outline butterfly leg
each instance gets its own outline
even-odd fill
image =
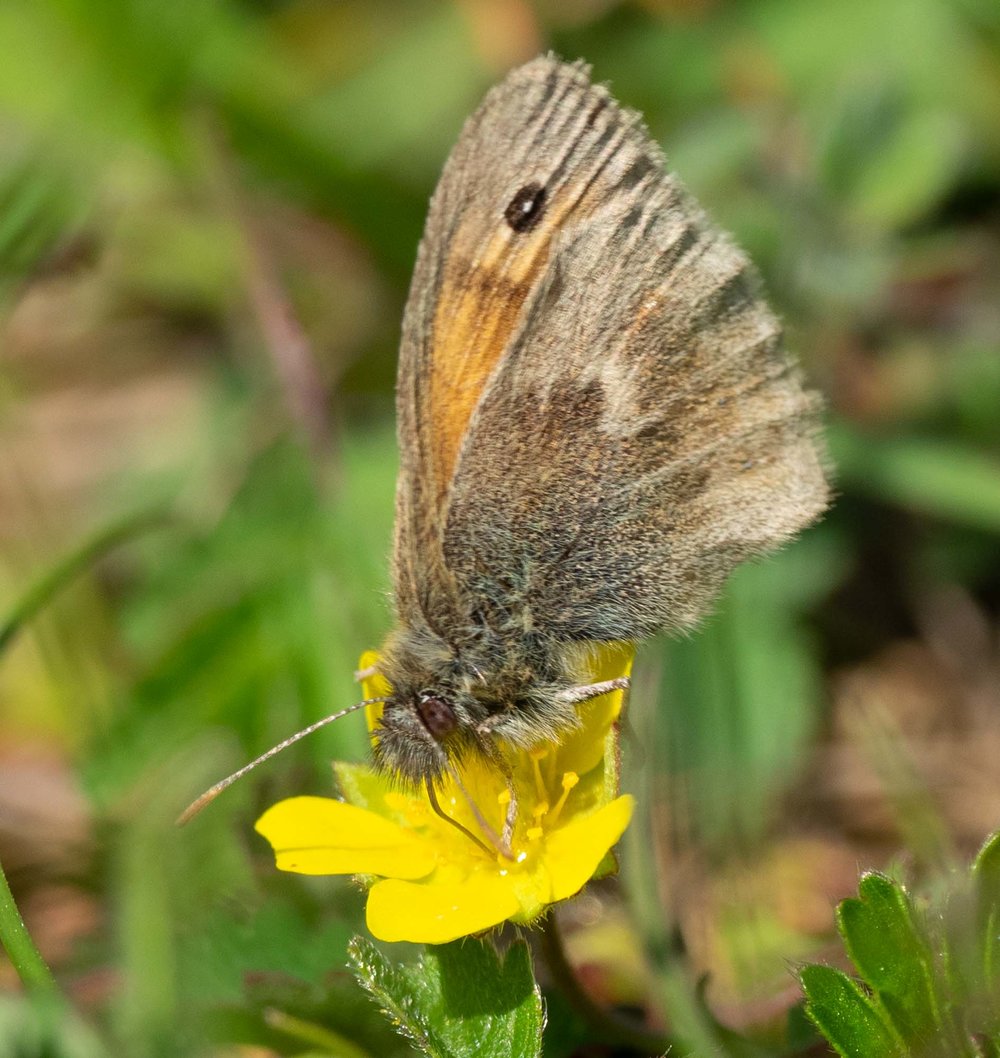
[[[568,688],[557,695],[557,700],[563,703],[574,705],[580,704],[589,700],[615,691],[628,689],[630,685],[630,677],[621,677],[614,679],[592,684]]]
[[[502,838],[503,848],[510,849],[516,823],[518,806],[517,796],[510,764],[498,749],[493,741],[484,738],[482,742],[483,751],[504,778],[508,794]],[[504,715],[503,713],[498,713],[477,725],[477,730],[480,735],[490,734],[492,726],[491,722]]]
[[[518,805],[515,787],[511,776],[507,774],[506,779],[507,788],[509,795],[509,799],[506,812],[503,833],[503,842],[506,847],[510,849],[516,823]]]

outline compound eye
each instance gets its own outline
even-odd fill
[[[450,703],[434,694],[427,692],[422,692],[419,696],[417,703],[417,711],[422,721],[429,732],[436,741],[440,741],[446,736],[455,730],[458,725],[457,717]]]

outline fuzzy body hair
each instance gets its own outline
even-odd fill
[[[511,628],[498,633],[484,625],[468,625],[464,634],[447,643],[425,626],[399,628],[384,646],[379,667],[395,691],[385,704],[373,754],[377,766],[409,784],[438,779],[448,759],[459,760],[469,753],[496,760],[495,739],[499,737],[513,747],[525,748],[556,739],[579,723],[577,710],[560,696],[580,682],[574,673],[573,653],[534,634],[518,634]],[[448,701],[457,719],[456,730],[439,743],[421,720],[417,704],[424,693],[432,693]]]

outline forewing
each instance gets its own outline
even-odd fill
[[[581,152],[610,157],[616,145],[609,125],[594,126],[609,99],[603,90],[594,90],[589,98],[592,112],[579,109],[582,86],[587,83],[583,68],[541,58],[517,70],[491,91],[466,125],[446,165],[431,204],[404,319],[397,393],[398,426],[402,461],[398,487],[394,570],[397,608],[405,623],[422,618],[439,633],[457,611],[458,588],[442,554],[443,522],[458,454],[484,389],[527,317],[552,273],[552,249],[561,236],[562,220],[576,214],[588,190],[575,181]],[[517,208],[518,195],[535,180],[545,180],[545,205],[535,224],[530,216],[516,228],[504,215]]]
[[[524,70],[549,71],[558,86],[549,93],[551,114],[528,145],[514,138],[504,147],[521,160],[520,183],[539,181],[549,192],[544,251],[532,256],[531,284],[519,293],[502,354],[494,358],[488,380],[464,429],[451,483],[441,498],[442,565],[471,620],[559,639],[631,639],[688,626],[701,616],[736,563],[775,548],[816,517],[828,500],[816,438],[816,406],[782,348],[779,324],[762,299],[756,275],[745,256],[714,228],[664,165],[636,115],[615,106],[603,88],[589,85],[584,68],[538,60]],[[517,237],[496,220],[507,200],[502,192],[490,209],[507,260],[517,259]]]

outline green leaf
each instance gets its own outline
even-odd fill
[[[987,988],[995,987],[1000,977],[1000,830],[987,840],[977,855],[972,870],[975,893],[977,925],[982,942],[982,965],[983,981]]]
[[[815,533],[762,563],[744,566],[732,577],[715,613],[695,637],[671,639],[664,644],[663,707],[684,716],[684,724],[660,726],[650,733],[674,770],[697,785],[697,797],[693,798],[693,824],[722,848],[735,832],[750,836],[763,834],[783,781],[797,773],[805,747],[816,726],[822,676],[800,613],[834,584],[840,569],[839,542],[829,534]],[[696,712],[686,709],[691,700],[700,703]]]
[[[841,971],[828,966],[814,965],[803,969],[799,976],[807,998],[806,1013],[842,1058],[904,1058],[906,1050],[869,996],[865,994],[857,983]]]
[[[916,931],[908,898],[900,885],[885,875],[873,872],[862,877],[858,889],[858,897],[842,901],[837,911],[837,921],[854,965],[890,1011],[893,1020],[905,1035],[922,1035],[939,1024],[940,1016],[932,985],[932,958],[923,937]]]
[[[904,1037],[908,1039],[922,1039],[942,1029],[942,1018],[934,990],[932,956],[922,936],[918,933],[907,896],[900,886],[885,875],[873,872],[863,876],[859,886],[859,898],[844,900],[838,908],[838,924],[851,958],[863,978],[876,992],[880,1001]]]
[[[349,957],[360,982],[400,1030],[427,1058],[492,1058],[533,1058],[540,1055],[544,1018],[540,991],[534,980],[527,946],[523,941],[515,944],[502,961],[490,942],[470,939],[427,948],[414,965],[391,964],[371,942],[356,936],[349,946]]]
[[[1000,463],[993,457],[963,442],[911,436],[870,436],[840,424],[832,424],[828,436],[831,451],[838,468],[838,480],[844,485],[910,509],[990,532],[1000,532]]]
[[[45,1056],[49,1058],[109,1058],[111,1052],[107,1050],[100,1039],[77,1013],[61,1002],[54,1002],[49,998],[34,1001],[18,995],[0,995],[0,1054],[21,1057]]]
[[[958,170],[964,145],[960,130],[947,112],[915,106],[901,117],[882,144],[867,157],[854,186],[854,211],[859,224],[889,228],[911,223],[924,215],[945,192]]]
[[[983,1058],[994,1053],[1000,1038],[1000,1009],[997,1005],[996,972],[999,958],[995,940],[1000,919],[1000,835],[986,842],[973,865],[971,888],[963,877],[940,892],[921,915],[902,886],[880,873],[865,874],[859,884],[859,898],[846,900],[838,908],[838,922],[845,945],[863,984],[825,967],[809,967],[802,975],[809,1017],[843,1056],[918,1054],[923,1058]],[[896,1041],[888,1051],[880,1050],[878,1022]]]

